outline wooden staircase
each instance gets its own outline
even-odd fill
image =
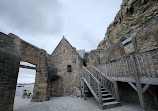
[[[119,96],[117,84],[118,81],[125,82],[126,82],[137,92],[141,108],[145,110],[146,107],[144,99],[144,94],[148,89],[151,85],[158,85],[158,49],[155,49],[144,52],[138,53],[134,53],[125,57],[124,57],[114,60],[104,63],[96,65],[93,69],[93,74],[92,74],[84,67],[81,68],[81,81],[85,83],[88,87],[99,104],[100,108],[103,109],[107,108],[111,106],[116,106],[120,104],[119,101],[120,101]],[[158,97],[154,96],[155,103],[157,104],[157,98]],[[154,92],[149,91],[154,95],[155,95]]]
[[[120,105],[120,102],[116,101],[116,99],[112,97],[112,95],[106,90],[107,89],[102,86],[101,87],[101,91],[102,99],[103,105],[102,103],[101,109],[105,109],[115,107]]]
[[[86,84],[85,85],[85,96],[88,97],[92,97],[93,96],[90,90]]]
[[[95,74],[92,75],[84,66],[81,71],[81,82],[82,90],[82,94],[84,97],[84,99],[87,95],[87,92],[90,91],[93,95],[99,104],[100,109],[105,109],[115,107],[120,105],[120,102],[118,102],[119,100],[117,96],[116,92],[119,92],[117,91],[115,92],[116,89],[115,88],[114,82],[113,82],[107,78],[105,77],[101,77],[101,72],[99,72],[94,66],[94,70],[96,70],[92,72]],[[96,74],[96,72],[98,73],[100,74]]]

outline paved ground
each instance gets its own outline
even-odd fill
[[[67,97],[55,97],[51,98],[51,100],[44,102],[31,102],[30,103],[31,99],[22,99],[22,90],[25,89],[33,91],[33,85],[27,85],[29,86],[21,87],[17,87],[15,99],[14,106],[14,111],[103,111],[101,110],[100,110],[96,101],[93,97],[91,97],[86,100],[82,99],[84,98]],[[129,104],[125,104],[125,103],[121,106],[105,110],[108,111],[140,111],[140,109],[139,105]],[[155,111],[157,110],[153,110],[149,109],[146,111]]]
[[[28,90],[32,92],[33,92],[33,89],[34,85],[33,84],[31,85],[26,85],[23,87],[16,87],[16,92],[14,102],[14,110],[15,110],[27,107],[28,106],[29,106],[31,99],[26,99],[28,98],[22,99],[22,94],[24,89]]]
[[[103,111],[98,108],[98,104],[97,103],[93,97],[89,98],[87,99],[89,100],[85,100],[81,98],[65,97],[54,97],[53,99],[52,97],[50,101],[49,101],[38,103],[35,102],[27,104],[27,106],[20,107],[15,105],[16,109],[13,110],[15,111]],[[123,106],[118,106],[120,107],[112,108],[105,111],[139,111],[139,106],[131,104],[123,104]],[[21,102],[19,101],[20,103],[18,104],[22,104],[25,102]]]

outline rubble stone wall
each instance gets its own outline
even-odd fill
[[[54,64],[51,59],[52,57],[46,53],[47,52],[34,46],[21,39],[17,36],[13,34],[5,35],[7,34],[0,33],[0,111],[1,109],[4,111],[12,111],[13,109],[14,98],[16,87],[17,80],[20,63],[20,61],[22,61],[30,63],[36,65],[36,72],[35,85],[34,87],[32,101],[36,101],[39,102],[48,100],[50,97],[51,88],[49,86],[50,83],[51,85],[52,78],[56,76],[54,75],[56,74],[54,70],[55,68]],[[50,78],[51,78],[51,79],[47,79]]]
[[[80,68],[82,64],[82,59],[81,59],[76,51],[71,45],[65,38],[63,38],[52,54],[52,56],[55,60],[55,62],[57,69],[57,73],[58,79],[55,80],[52,84],[52,95],[55,96],[64,96],[71,95],[78,96],[79,91],[80,87]],[[72,71],[70,72],[67,71],[67,67],[68,65],[72,65],[71,66]]]
[[[19,55],[17,53],[16,48],[16,44],[14,42],[14,38],[9,37],[6,35],[2,33],[0,33],[0,111],[12,111],[13,109],[14,98],[16,86],[17,78],[19,69],[20,59]]]

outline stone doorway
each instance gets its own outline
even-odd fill
[[[51,86],[50,88],[52,77],[56,77],[55,66],[53,63],[53,59],[52,58],[46,51],[35,46],[21,39],[17,36],[13,34],[9,34],[7,35],[3,33],[0,33],[0,40],[4,44],[1,44],[0,49],[0,111],[12,111],[13,109],[14,99],[16,87],[17,80],[19,69],[19,67],[24,68],[32,69],[36,70],[36,75],[35,84],[33,92],[34,94],[31,101],[38,102],[49,100],[51,92]],[[20,65],[20,61],[23,61],[36,65],[36,68],[30,67],[31,66]]]
[[[32,64],[25,62],[20,62],[20,66],[23,68],[19,68],[19,71],[17,81],[15,95],[14,99],[14,103],[13,110],[20,110],[22,108],[29,106],[30,103],[32,98],[33,94],[34,87],[36,74],[36,69],[35,71],[36,66]],[[30,92],[32,93],[24,96],[23,95],[23,90],[27,90],[25,91]],[[24,67],[25,65],[25,69]]]

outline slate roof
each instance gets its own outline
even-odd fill
[[[81,50],[76,50],[79,55],[82,59],[84,59],[85,51],[85,49]]]

